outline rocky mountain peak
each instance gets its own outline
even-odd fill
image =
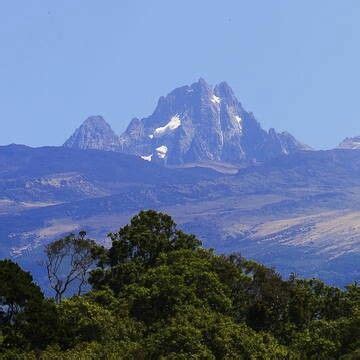
[[[237,102],[236,96],[235,95],[231,87],[225,82],[221,82],[214,87],[214,93],[222,99],[224,99],[228,102]]]
[[[201,77],[200,77],[197,82],[193,83],[191,86],[192,88],[196,88],[205,90],[206,91],[210,89],[211,89],[211,85],[207,83],[205,79]]]
[[[102,116],[89,116],[77,130],[74,133],[64,144],[63,146],[66,147],[82,149],[88,149],[107,150],[109,151],[118,149],[120,143],[119,138],[112,129],[110,125],[104,120]]]
[[[90,116],[84,121],[82,125],[84,126],[91,127],[97,126],[100,127],[110,127],[109,125],[104,119],[101,115],[93,115],[95,116]]]
[[[277,133],[273,128],[268,132],[262,129],[252,113],[246,111],[236,97],[232,89],[226,82],[222,82],[213,87],[201,77],[197,82],[174,89],[168,95],[160,97],[154,111],[150,116],[140,119],[136,118],[132,119],[125,132],[118,138],[109,125],[100,117],[92,117],[86,120],[83,124],[64,145],[83,149],[92,148],[118,151],[136,155],[148,161],[159,162],[170,165],[179,165],[188,163],[225,162],[238,164],[265,160],[283,154],[287,154],[307,148],[288,133]]]
[[[175,89],[166,96],[161,97],[153,114],[148,117],[137,121],[135,133],[133,121],[120,138],[123,145],[123,151],[140,156],[149,161],[158,161],[174,165],[178,164],[214,161],[221,162],[239,163],[265,160],[272,157],[305,149],[306,147],[289,134],[278,134],[273,128],[268,132],[262,129],[252,113],[245,111],[235,95],[232,89],[226,82],[222,82],[213,87],[201,77],[196,83]]]

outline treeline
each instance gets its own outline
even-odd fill
[[[237,255],[220,256],[202,247],[198,239],[179,230],[169,215],[145,210],[135,216],[128,225],[111,234],[112,246],[107,250],[87,239],[84,232],[77,237],[72,236],[61,239],[47,246],[45,265],[56,299],[46,299],[31,276],[10,260],[0,260],[0,359],[226,359],[360,359],[360,288],[356,283],[343,290],[328,286],[316,279],[304,280],[292,275],[286,280],[273,270]],[[64,296],[69,288],[76,294],[69,298]],[[84,295],[87,282],[90,288]]]

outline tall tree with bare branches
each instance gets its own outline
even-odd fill
[[[55,302],[60,303],[65,293],[72,287],[77,295],[81,294],[87,282],[89,270],[96,264],[96,250],[99,246],[92,240],[86,238],[86,231],[81,231],[78,236],[71,234],[65,237],[50,243],[45,248],[45,252],[46,258],[44,262],[46,268],[49,281],[51,287],[55,293]]]

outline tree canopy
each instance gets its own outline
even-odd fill
[[[109,249],[96,247],[92,256],[98,263],[91,271],[89,282],[92,288],[85,294],[79,294],[58,303],[45,299],[40,290],[33,282],[30,274],[24,272],[15,264],[8,260],[0,262],[0,293],[2,316],[0,343],[0,359],[264,359],[358,359],[360,354],[360,287],[355,283],[344,289],[331,287],[316,279],[301,279],[293,275],[284,280],[275,270],[244,258],[240,254],[220,255],[202,247],[198,238],[180,231],[170,216],[153,211],[142,211],[117,232],[108,234],[113,243]],[[8,304],[15,304],[16,312],[7,316]]]

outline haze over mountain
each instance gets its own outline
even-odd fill
[[[117,137],[110,127],[101,117],[89,117],[63,146],[84,149],[112,150],[139,156],[145,160],[158,162],[173,165],[214,161],[239,164],[260,162],[284,154],[289,154],[301,150],[309,150],[308,146],[302,144],[287,132],[278,133],[272,128],[268,132],[262,129],[252,113],[246,111],[236,97],[229,85],[224,81],[213,88],[202,78],[196,83],[178,88],[169,93],[166,97],[160,97],[157,106],[152,115],[142,119],[136,118],[132,120],[123,134]]]

